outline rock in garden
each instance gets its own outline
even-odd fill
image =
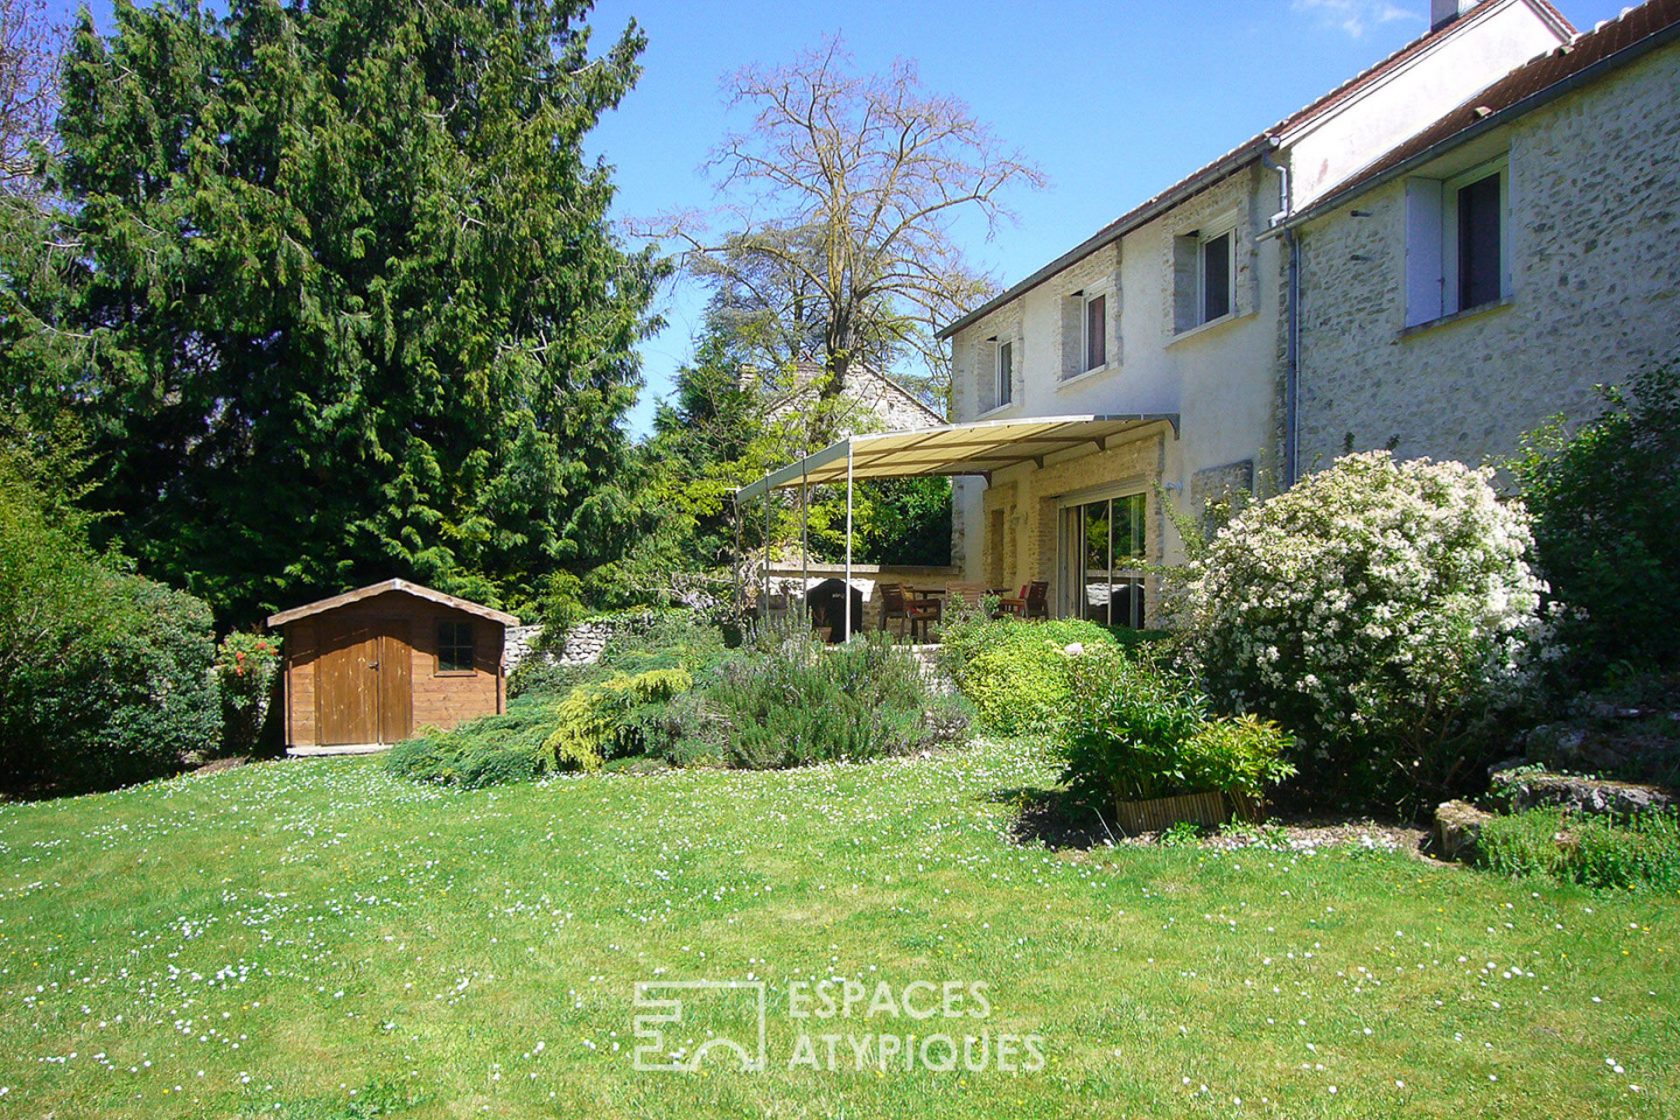
[[[1444,859],[1464,860],[1473,856],[1478,846],[1481,829],[1494,816],[1460,799],[1443,803],[1436,810],[1434,837],[1436,849]]]

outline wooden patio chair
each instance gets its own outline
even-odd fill
[[[941,604],[939,599],[907,599],[902,585],[895,583],[883,583],[878,586],[882,596],[881,629],[886,630],[890,620],[897,619],[907,625],[910,639],[915,640],[919,627],[921,639],[926,640],[929,622],[939,622],[941,615]],[[905,630],[901,627],[901,636]]]
[[[1000,611],[1013,614],[1024,619],[1048,619],[1048,581],[1035,580],[1024,586],[1019,596],[1000,600]]]

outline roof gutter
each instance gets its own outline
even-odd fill
[[[935,337],[943,341],[1004,305],[1019,297],[1067,268],[1176,206],[1186,199],[1224,179],[1262,154],[1273,150],[1279,145],[1271,133],[1263,133],[1227,154],[1185,180],[1136,208],[1000,294],[936,332]]]
[[[1629,64],[1649,53],[1680,39],[1680,22],[1668,26],[1579,71],[1456,132],[1397,164],[1367,179],[1356,178],[1348,185],[1293,216],[1277,229],[1294,229],[1355,198],[1427,164],[1446,152],[1508,123],[1597,80],[1608,72]]]

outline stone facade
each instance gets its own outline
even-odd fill
[[[1551,7],[1528,0],[1485,0],[1466,14],[1143,206],[1024,283],[961,320],[952,331],[953,419],[960,422],[1042,416],[1170,414],[1178,423],[1141,429],[1136,439],[1103,452],[1093,447],[957,482],[955,500],[961,541],[952,554],[969,578],[1012,588],[1033,579],[1051,580],[1053,610],[1071,609],[1073,588],[1061,587],[1060,510],[1088,495],[1146,494],[1146,559],[1155,564],[1179,562],[1184,553],[1160,506],[1163,495],[1184,515],[1201,516],[1209,500],[1231,500],[1279,481],[1287,323],[1288,258],[1281,239],[1266,233],[1287,206],[1301,207],[1356,168],[1367,166],[1477,90],[1568,36]],[[1205,322],[1206,246],[1228,232],[1232,239],[1229,312]],[[1084,303],[1095,294],[1105,298],[1105,361],[1086,370]],[[1014,373],[1007,402],[996,389],[998,347],[1009,342]]]
[[[1509,292],[1496,304],[1407,328],[1407,182],[1391,180],[1301,230],[1303,299],[1299,436],[1303,471],[1348,451],[1392,446],[1398,456],[1482,462],[1514,452],[1522,436],[1558,412],[1580,419],[1598,411],[1594,384],[1622,382],[1652,364],[1680,356],[1680,64],[1680,45],[1670,44],[1416,169],[1416,179],[1446,179],[1470,167],[1508,159]]]

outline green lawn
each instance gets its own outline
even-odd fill
[[[0,1114],[23,1116],[837,1116],[1662,1116],[1680,1089],[1680,905],[1648,894],[1610,896],[1429,865],[1405,854],[1353,849],[1308,854],[1139,849],[1057,852],[1013,840],[1011,791],[1049,786],[1053,769],[1032,746],[987,745],[937,757],[782,773],[615,774],[460,794],[390,780],[373,760],[272,763],[75,800],[0,808]],[[768,1071],[742,1072],[713,1057],[698,1074],[635,1071],[634,983],[702,978],[768,981]],[[895,1036],[936,1032],[999,1036],[1039,1034],[1046,1063],[1040,1072],[881,1070],[841,1041],[836,1069],[787,1068],[801,1035]],[[988,1019],[790,1019],[789,982],[840,976],[900,992],[915,981],[985,983]],[[735,1030],[741,991],[668,1036],[690,1050],[712,1028]]]

